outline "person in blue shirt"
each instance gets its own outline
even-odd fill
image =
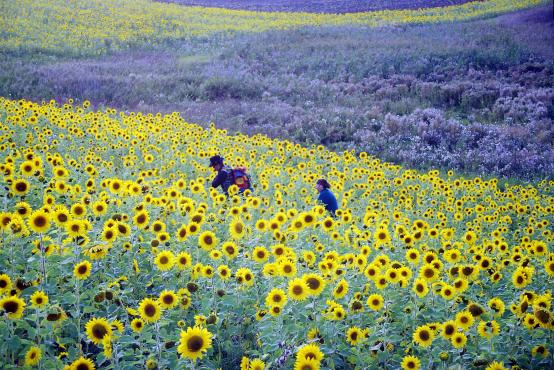
[[[330,190],[330,184],[324,179],[319,179],[316,183],[316,189],[319,193],[318,200],[324,205],[326,210],[335,218],[335,213],[338,208],[338,204],[335,196]]]

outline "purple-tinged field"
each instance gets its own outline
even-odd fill
[[[160,2],[175,3],[185,5],[247,10],[255,11],[290,12],[331,13],[347,13],[393,9],[412,9],[438,7],[456,5],[470,2],[470,0],[360,0],[353,1],[343,0],[268,0],[264,1],[242,0],[159,0]]]

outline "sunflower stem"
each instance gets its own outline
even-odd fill
[[[81,330],[80,299],[80,281],[75,275],[75,284],[76,304],[76,308],[77,330],[77,338],[78,348],[81,355],[83,355],[81,340]],[[74,255],[74,264],[77,264],[78,259],[80,252],[79,245],[75,242]]]
[[[77,330],[77,341],[80,354],[82,355],[83,353],[81,342],[81,326],[80,321],[81,323],[80,306],[80,283],[79,279],[75,278],[75,282],[76,302],[76,308]]]
[[[36,333],[35,338],[37,342],[37,346],[41,347],[40,346],[41,341],[40,334],[40,329],[39,314],[39,310],[40,309],[36,308],[35,313],[35,317]]]
[[[43,246],[43,235],[44,234],[40,233],[39,242],[39,248],[41,265],[42,281],[41,283],[42,289],[46,294],[48,294],[47,283],[46,273],[45,262],[45,256]]]
[[[158,367],[160,367],[161,363],[161,346],[159,332],[159,324],[157,321],[155,324],[156,343],[157,351],[158,363]]]
[[[15,268],[14,253],[14,243],[9,243],[10,245],[10,264],[9,262],[10,268],[10,276],[12,276],[13,277],[15,273],[14,268]],[[4,244],[4,232],[2,232],[2,244]]]
[[[8,319],[7,321],[7,325],[9,330],[10,336],[10,340],[11,340],[15,337],[14,330],[14,325],[12,321],[13,320]],[[10,364],[13,364],[14,362],[14,350],[12,350],[10,349],[7,356],[8,359]]]

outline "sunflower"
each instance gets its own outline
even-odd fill
[[[534,315],[536,318],[536,320],[540,327],[547,329],[551,327],[553,320],[552,316],[549,311],[537,306],[534,306]]]
[[[87,232],[87,229],[86,225],[83,220],[71,219],[65,223],[65,229],[68,235],[73,238],[75,237],[86,236]]]
[[[297,359],[295,363],[294,370],[319,370],[320,368],[320,362],[313,358],[307,359],[303,358],[305,359]]]
[[[297,361],[302,360],[308,360],[313,359],[317,361],[318,363],[322,361],[324,357],[323,353],[320,349],[318,345],[314,343],[310,343],[310,344],[305,345],[300,348],[297,353],[296,359]]]
[[[120,333],[122,333],[124,329],[124,325],[123,324],[120,320],[116,319],[110,323],[112,330],[116,330]],[[107,293],[112,293],[110,292],[109,292]]]
[[[136,226],[140,229],[145,229],[148,225],[149,219],[149,215],[147,211],[146,210],[142,210],[142,211],[137,212],[133,218],[133,220]]]
[[[204,265],[201,272],[201,276],[202,276],[206,278],[212,278],[215,272],[213,267],[209,265]]]
[[[189,253],[185,252],[180,252],[175,258],[175,264],[179,270],[183,270],[188,269],[192,266],[192,259]]]
[[[37,291],[30,296],[31,301],[31,306],[34,308],[41,308],[45,307],[48,303],[48,297],[44,292],[40,291]]]
[[[460,327],[465,330],[469,329],[472,326],[474,322],[474,318],[472,314],[470,312],[466,311],[462,311],[457,314],[455,318],[456,324]]]
[[[533,357],[535,357],[539,356],[543,358],[547,358],[549,355],[550,354],[546,345],[538,345],[534,347],[533,347],[531,352]]]
[[[260,263],[262,263],[266,261],[269,257],[269,253],[267,249],[265,247],[261,246],[256,246],[258,247],[255,247],[252,253],[252,258],[255,262]]]
[[[100,236],[101,240],[109,243],[114,242],[118,235],[118,231],[116,227],[108,227],[110,228],[105,227],[102,232]]]
[[[387,282],[392,283],[396,283],[400,280],[400,276],[399,271],[395,268],[391,268],[393,267],[386,269],[385,275]]]
[[[300,301],[304,300],[308,297],[309,293],[309,288],[305,281],[301,278],[297,278],[290,281],[288,285],[288,294],[290,298],[296,301]]]
[[[491,339],[492,337],[497,336],[500,332],[500,327],[496,321],[492,320],[492,321],[485,322],[487,321],[480,321],[480,322],[477,327],[477,331],[480,336],[487,339]]]
[[[195,222],[191,222],[187,227],[188,233],[191,235],[198,233],[200,230],[200,226],[199,224]]]
[[[28,160],[21,163],[20,168],[20,173],[28,177],[32,176],[36,169],[35,168],[34,162],[30,160]]]
[[[136,333],[140,333],[143,329],[145,324],[143,320],[139,318],[136,318],[131,321],[131,329]]]
[[[307,263],[309,267],[312,267],[316,261],[316,257],[314,252],[312,251],[303,251],[302,256],[303,260]],[[317,249],[317,246],[316,247]]]
[[[196,327],[188,327],[186,331],[181,331],[180,336],[180,344],[177,349],[177,351],[183,358],[187,358],[193,361],[203,357],[204,355],[211,346],[212,340],[211,341],[212,334],[207,329],[194,326]]]
[[[467,311],[469,311],[472,315],[475,319],[476,318],[482,315],[485,311],[479,304],[471,302],[467,307]]]
[[[70,370],[94,370],[96,369],[94,364],[92,360],[82,357],[70,364]]]
[[[539,325],[536,318],[533,314],[529,313],[526,313],[523,319],[523,324],[527,329],[532,330],[538,327],[539,327]]]
[[[28,203],[24,202],[20,202],[15,205],[16,212],[20,217],[25,218],[29,216],[31,214],[32,210],[31,206]]]
[[[158,365],[155,359],[151,358],[148,358],[145,363],[145,367],[148,369],[157,369]]]
[[[278,306],[272,306],[271,308],[270,306],[269,313],[274,317],[275,317],[279,316],[282,312],[282,307]]]
[[[100,200],[95,202],[92,204],[92,211],[95,216],[100,216],[106,214],[106,213],[108,209],[107,205],[104,201]]]
[[[494,361],[488,365],[485,369],[486,370],[507,370],[507,369],[502,362],[498,362]]]
[[[161,310],[158,302],[149,298],[144,298],[140,303],[138,310],[141,317],[146,323],[152,323],[158,321],[161,317]]]
[[[446,300],[450,300],[454,298],[455,296],[455,289],[451,286],[447,284],[444,284],[440,292],[441,297]]]
[[[381,227],[375,232],[374,237],[375,245],[378,247],[390,243],[391,239],[388,230],[385,228],[381,228]]]
[[[239,252],[239,248],[235,243],[231,241],[224,242],[221,248],[222,252],[230,259],[231,259],[235,258],[238,254]]]
[[[96,345],[100,344],[105,337],[112,337],[112,330],[111,326],[105,318],[94,318],[89,320],[85,327],[86,329],[86,333],[89,339]]]
[[[455,332],[450,339],[451,343],[455,348],[460,349],[464,347],[467,341],[467,338],[465,334],[461,332]]]
[[[175,235],[179,241],[184,241],[187,239],[188,235],[188,229],[186,225],[182,225],[176,232]]]
[[[434,265],[430,264],[427,264],[421,267],[419,274],[419,278],[423,279],[427,282],[432,282],[438,279],[438,273],[437,269],[435,269]]]
[[[496,297],[489,300],[488,305],[495,313],[495,316],[502,316],[505,311],[505,305],[503,301],[499,298],[496,298]]]
[[[363,330],[357,327],[351,327],[347,330],[346,337],[347,341],[353,346],[355,346],[362,343],[367,339],[365,330]]]
[[[263,232],[268,228],[268,224],[267,220],[262,219],[258,219],[260,220],[256,221],[255,227],[258,231]]]
[[[277,265],[279,270],[279,274],[288,278],[291,278],[297,275],[297,270],[296,263],[285,258],[280,258]]]
[[[368,297],[367,302],[368,307],[374,311],[379,311],[384,305],[384,301],[383,297],[379,294],[372,294]]]
[[[549,276],[554,276],[554,260],[550,260],[552,261],[546,261],[544,265],[544,268],[546,272]]]
[[[28,222],[30,228],[34,231],[38,233],[45,233],[50,227],[50,217],[47,213],[42,210],[37,210],[30,215]]]
[[[70,209],[70,214],[75,218],[83,218],[86,216],[87,212],[86,206],[80,203],[76,203],[72,205]]]
[[[417,344],[423,347],[427,347],[431,345],[435,336],[435,332],[426,325],[418,327],[414,332],[413,335],[413,341]]]
[[[455,321],[451,320],[447,321],[442,324],[442,330],[441,335],[446,339],[450,339],[454,333],[455,334],[457,331],[457,326]]]
[[[416,370],[420,369],[421,364],[420,360],[417,357],[410,355],[404,357],[402,361],[401,366],[403,370]]]
[[[170,270],[173,266],[175,262],[175,258],[172,252],[170,251],[162,251],[157,254],[154,260],[154,262],[158,269],[162,271],[166,271]]]
[[[164,290],[160,295],[158,301],[158,302],[163,309],[170,309],[174,307],[178,304],[178,298],[174,291],[168,290]]]
[[[454,280],[453,286],[456,292],[457,293],[461,293],[465,291],[466,291],[469,286],[469,282],[465,279],[461,278],[456,278],[458,279]]]
[[[302,278],[306,283],[309,289],[309,294],[313,296],[319,296],[325,287],[326,284],[324,279],[319,275],[318,274],[310,273],[311,274],[306,274],[302,276]]]
[[[264,370],[265,368],[265,364],[262,360],[258,359],[253,359],[255,360],[250,361],[249,368],[249,370]]]
[[[411,248],[406,251],[405,256],[406,260],[412,264],[417,264],[419,261],[420,257],[420,253],[417,249],[413,248]]]
[[[91,263],[90,262],[85,260],[75,265],[73,272],[75,277],[80,280],[83,280],[89,277],[91,273],[92,267]]]
[[[423,279],[416,279],[414,282],[413,288],[412,289],[417,296],[421,298],[425,296],[426,296],[429,291],[429,288],[427,282]]]
[[[343,279],[341,279],[333,291],[333,297],[336,299],[340,299],[347,295],[349,289],[349,285],[347,281]]]
[[[205,232],[201,233],[198,239],[198,243],[201,248],[208,252],[212,250],[218,242],[218,240],[214,233],[210,231],[203,231]]]
[[[265,302],[266,306],[271,307],[276,306],[283,307],[286,305],[287,301],[287,297],[285,293],[282,289],[277,288],[273,288],[267,295],[265,299]]]
[[[14,193],[19,196],[24,196],[30,189],[30,184],[24,179],[17,179],[12,182],[11,188]]]
[[[254,282],[254,276],[250,269],[246,268],[238,268],[235,274],[236,280],[239,284],[243,284],[249,287],[253,286]]]
[[[226,265],[219,265],[217,271],[218,269],[218,274],[221,279],[221,280],[226,281],[230,279],[231,275],[231,269]]]
[[[243,222],[239,219],[235,219],[230,223],[229,228],[229,233],[231,237],[232,238],[236,240],[241,239],[246,233],[246,228]]]
[[[42,356],[42,352],[40,348],[35,346],[33,346],[26,352],[25,359],[25,365],[28,366],[34,366],[38,364]]]
[[[10,277],[6,274],[0,274],[0,295],[2,295],[6,292],[9,292],[11,288],[12,284]]]
[[[325,231],[329,231],[333,230],[336,224],[335,223],[334,219],[330,217],[326,217],[322,222],[322,226]]]
[[[459,262],[461,259],[461,253],[456,249],[451,249],[444,252],[444,256],[447,262],[452,263],[452,264],[455,263]]]
[[[158,233],[166,231],[166,224],[159,220],[157,220],[153,222],[150,227],[153,232],[157,234]]]

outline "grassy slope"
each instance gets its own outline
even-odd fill
[[[384,159],[424,168],[433,166],[522,178],[552,174],[553,110],[551,101],[553,65],[548,60],[554,55],[550,6],[494,19],[454,24],[390,27],[377,30],[360,28],[309,28],[293,31],[240,35],[230,38],[211,36],[145,50],[137,50],[98,58],[78,59],[33,55],[17,56],[3,55],[0,76],[0,95],[18,98],[63,100],[70,97],[131,110],[153,111],[182,111],[187,119],[205,124],[214,120],[218,126],[249,133],[259,132],[304,142],[323,143],[335,149],[355,148],[365,150]],[[429,120],[440,129],[413,130],[421,120]],[[499,152],[491,152],[491,140],[500,136],[504,142]],[[508,122],[512,126],[490,131],[477,124],[502,124]],[[499,107],[498,98],[507,91],[515,98]],[[440,130],[452,131],[453,139],[436,143],[437,138],[449,136]],[[505,106],[522,105],[516,112],[506,111]],[[418,109],[435,108],[427,113],[417,113]],[[544,107],[545,111],[539,118],[535,113]],[[498,157],[506,156],[498,165]]]

